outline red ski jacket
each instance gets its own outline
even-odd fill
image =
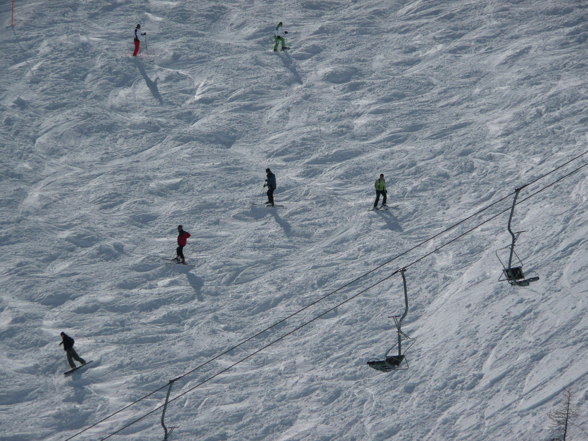
[[[184,247],[182,246],[186,246],[187,242],[187,239],[191,236],[190,233],[186,232],[187,231],[182,231],[178,236],[177,241],[178,245]]]

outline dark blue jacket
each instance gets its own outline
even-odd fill
[[[62,336],[62,343],[64,347],[64,350],[67,351],[73,348],[75,342],[73,338],[64,333]]]
[[[268,172],[267,173],[267,177],[266,182],[269,189],[276,189],[277,185],[276,184],[276,179],[275,174],[274,174],[270,171]]]

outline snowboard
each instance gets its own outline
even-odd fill
[[[64,373],[65,376],[67,376],[71,374],[81,368],[83,368],[90,364],[94,360],[90,360],[83,365],[78,366],[69,370],[65,372]]]

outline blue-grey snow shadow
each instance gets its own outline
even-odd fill
[[[70,384],[73,388],[73,395],[69,395],[64,401],[80,404],[87,401],[88,397],[91,396],[92,392],[88,387],[87,381],[81,381],[82,378],[88,373],[90,369],[100,366],[100,360],[91,360],[87,354],[81,354],[87,360],[92,362],[92,365],[75,371],[68,376],[72,381]]]
[[[386,224],[387,228],[394,231],[403,232],[403,230],[397,219],[390,211],[392,209],[387,209],[389,210],[379,210],[375,212],[386,222]]]
[[[22,53],[23,59],[27,59],[26,52],[27,52],[22,46],[20,42],[20,40],[16,33],[15,28],[15,26],[11,26],[14,37],[16,43],[19,47],[21,55]]]
[[[174,269],[172,270],[181,273],[185,273],[187,278],[188,282],[194,291],[196,298],[200,301],[204,301],[204,298],[202,294],[202,288],[204,285],[203,279],[195,275],[190,271],[196,266],[192,265],[187,265],[177,264],[171,267]]]
[[[157,82],[160,78],[156,78],[154,82],[149,78],[145,69],[143,63],[140,59],[135,58],[135,62],[149,89],[154,97],[159,101],[160,105],[163,105],[163,100],[160,94],[157,86]]]
[[[190,272],[187,272],[186,274],[188,281],[195,293],[196,297],[199,301],[204,301],[204,298],[201,292],[203,287],[204,283],[203,279],[195,275]]]
[[[280,58],[283,62],[285,66],[292,74],[295,82],[301,85],[303,84],[302,79],[298,73],[292,59],[289,54],[285,51],[281,52],[280,53]]]
[[[292,229],[289,223],[280,217],[278,213],[279,207],[262,207],[252,206],[250,213],[245,215],[247,217],[251,217],[257,220],[259,220],[265,217],[269,214],[273,216],[276,222],[280,225],[287,237],[290,237],[292,233]]]
[[[287,237],[291,237],[291,227],[289,223],[281,218],[278,214],[276,208],[267,208],[270,212],[270,213],[274,218],[276,222],[280,225],[284,232]]]

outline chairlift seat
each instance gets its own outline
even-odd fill
[[[511,285],[522,286],[529,286],[530,283],[539,280],[539,277],[531,277],[526,279],[522,270],[522,265],[517,267],[509,268],[505,268],[503,271],[505,276],[507,280]]]
[[[387,356],[386,359],[386,363],[387,363],[392,366],[396,367],[400,366],[400,365],[404,359],[404,355],[394,355],[392,356]]]
[[[370,361],[369,360],[367,364],[371,367],[377,370],[384,372],[388,372],[399,369],[401,364],[404,359],[404,355],[394,355],[392,356],[387,356],[385,360]]]
[[[503,269],[505,276],[509,282],[514,282],[525,278],[523,273],[522,266],[519,266],[511,268],[507,268]]]

